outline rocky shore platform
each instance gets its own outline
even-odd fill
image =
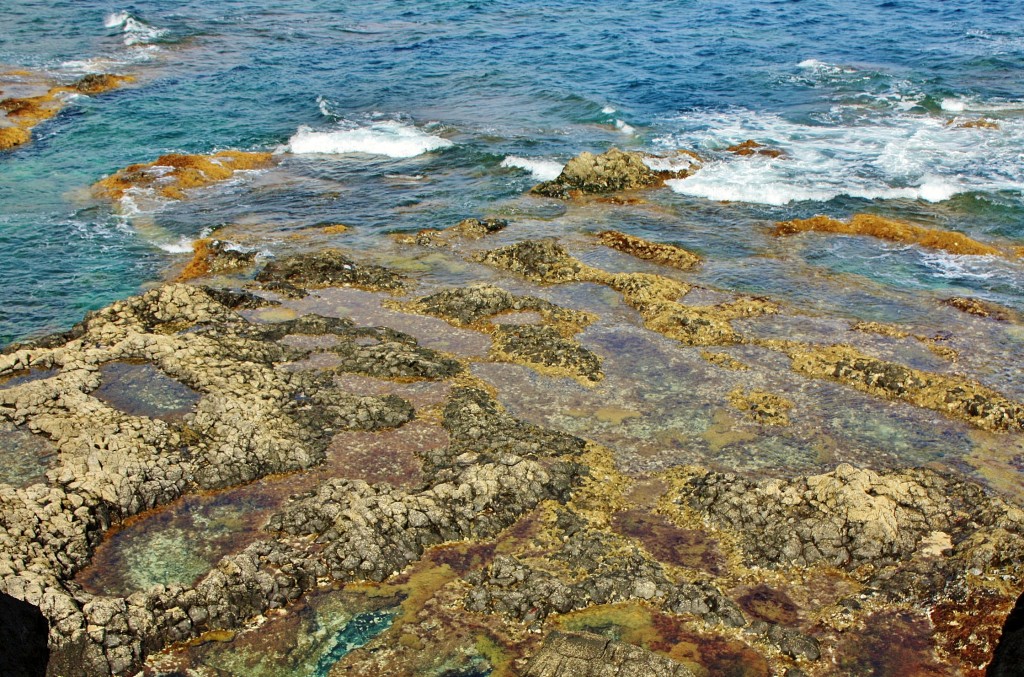
[[[333,247],[261,259],[204,239],[185,282],[169,282],[95,312],[65,333],[7,347],[0,357],[0,440],[18,453],[0,482],[0,590],[6,618],[28,618],[24,675],[45,662],[48,675],[696,675],[984,675],[994,655],[1020,655],[997,644],[1024,585],[1024,514],[1017,496],[952,463],[870,463],[833,445],[802,465],[767,460],[730,469],[732,454],[759,456],[763,448],[743,446],[764,433],[801,425],[809,398],[825,392],[923,417],[951,434],[1019,443],[1024,420],[1022,403],[966,374],[927,366],[950,356],[938,339],[880,325],[855,328],[846,344],[768,332],[795,315],[773,299],[698,288],[684,277],[702,258],[677,246],[610,230],[594,233],[586,249],[551,238],[519,237],[514,222],[472,219],[448,228],[394,238],[395,247],[444,255],[479,274],[477,282],[447,286],[416,279],[413,270]],[[556,391],[583,401],[631,371],[640,382],[681,368],[683,356],[713,376],[696,395],[713,401],[700,453],[690,453],[655,430],[637,447],[617,447],[615,430],[642,416],[611,399],[591,413],[544,417],[513,389],[516,379],[533,383],[542,408],[553,409]],[[619,152],[570,164],[571,175],[538,190],[552,199],[586,199],[587,193],[642,189],[667,178]],[[662,362],[640,355],[641,336],[660,345]],[[802,385],[782,393],[764,373]],[[901,359],[922,345],[930,358]],[[974,314],[971,322],[1007,321]]]

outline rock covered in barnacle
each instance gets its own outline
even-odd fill
[[[994,319],[998,321],[1008,321],[1014,316],[1014,312],[1007,308],[1002,307],[994,303],[972,297],[963,297],[957,296],[942,300],[943,304],[969,314],[981,317]]]
[[[788,411],[794,407],[792,402],[778,395],[757,389],[746,391],[742,388],[737,388],[729,393],[728,398],[730,404],[756,422],[772,426],[783,426],[790,424]]]
[[[537,195],[566,199],[575,194],[599,194],[656,187],[662,185],[666,177],[664,173],[652,170],[644,161],[645,155],[637,152],[622,151],[615,148],[598,155],[585,152],[570,160],[556,179],[536,185],[530,192]]]
[[[478,254],[474,260],[516,273],[534,281],[547,284],[554,284],[578,280],[584,267],[554,240],[525,240],[512,245]]]
[[[265,284],[284,284],[300,288],[319,288],[331,286],[350,286],[372,291],[397,290],[403,288],[404,280],[399,273],[383,267],[356,261],[337,249],[325,249],[318,251],[290,256],[272,260],[256,275],[256,281]]]

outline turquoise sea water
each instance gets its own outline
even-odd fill
[[[691,147],[713,158],[699,173],[656,196],[666,217],[642,226],[650,236],[694,247],[719,262],[704,273],[709,284],[775,294],[809,306],[846,304],[809,296],[791,270],[770,275],[750,261],[785,245],[763,237],[765,223],[824,212],[840,218],[865,209],[960,231],[1003,246],[1024,245],[1024,18],[1009,0],[942,3],[914,0],[879,2],[644,2],[255,2],[38,2],[6,0],[0,7],[0,65],[38,70],[66,82],[93,70],[132,74],[139,80],[125,89],[72,101],[59,116],[36,127],[34,141],[0,158],[0,343],[68,327],[86,312],[133,292],[185,256],[191,238],[224,224],[270,224],[283,231],[336,220],[358,228],[353,246],[371,247],[380,232],[438,226],[486,213],[548,217],[549,206],[519,199],[524,190],[577,153],[616,146],[654,151]],[[955,257],[908,247],[825,237],[808,239],[800,256],[813,270],[858,276],[895,293],[971,294],[1024,310],[1024,275],[1020,261]],[[112,204],[90,197],[90,185],[119,168],[173,151],[203,152],[229,148],[285,151],[278,169],[197,192],[188,202]],[[787,159],[738,158],[721,151],[749,137],[785,151]],[[998,123],[999,129],[963,129],[955,124],[983,117]],[[885,320],[885,309],[849,310]]]

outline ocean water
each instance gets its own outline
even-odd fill
[[[763,237],[764,224],[780,219],[870,211],[964,232],[1005,247],[1024,244],[1024,18],[1009,0],[845,2],[627,1],[362,2],[131,2],[5,0],[0,7],[0,66],[43,72],[62,82],[100,70],[135,75],[135,84],[100,96],[74,98],[59,116],[36,127],[34,141],[0,157],[0,343],[66,328],[92,310],[158,279],[187,255],[190,240],[224,224],[269,224],[281,232],[333,221],[356,227],[349,246],[370,248],[382,232],[440,226],[483,213],[549,220],[559,214],[543,201],[521,197],[534,182],[552,177],[574,154],[617,146],[656,152],[689,147],[712,159],[700,172],[657,193],[663,217],[642,226],[650,237],[687,244],[719,262],[705,273],[709,284],[776,294],[806,307],[845,305],[825,298],[809,298],[793,270],[764,272],[763,255],[790,247]],[[970,294],[1024,310],[1024,274],[1019,260],[969,259],[874,241],[825,237],[802,240],[800,263],[831,275],[853,275],[893,294]],[[202,153],[229,148],[277,151],[282,164],[267,172],[241,176],[176,203],[139,199],[113,204],[90,195],[90,185],[119,168],[173,151]],[[736,157],[723,149],[750,138],[786,152],[786,158]],[[845,311],[878,319],[891,311],[854,304]],[[999,129],[957,127],[958,123],[985,117]]]

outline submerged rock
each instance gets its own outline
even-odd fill
[[[272,153],[227,150],[208,155],[193,155],[174,153],[162,156],[150,163],[131,165],[101,180],[94,185],[94,190],[98,195],[118,201],[130,189],[153,189],[161,196],[170,199],[184,199],[186,190],[208,186],[231,178],[237,171],[263,169],[275,163]]]
[[[504,229],[509,225],[505,219],[491,218],[482,219],[468,218],[444,230],[430,229],[424,229],[412,235],[399,235],[394,238],[402,244],[413,244],[426,247],[446,247],[455,241],[464,240],[476,240]]]
[[[926,248],[942,250],[952,254],[965,255],[982,255],[1005,256],[1004,252],[993,246],[979,242],[961,233],[928,228],[907,222],[890,219],[871,214],[856,214],[847,223],[821,215],[807,219],[778,222],[772,234],[779,236],[811,231],[852,235],[866,235],[890,241],[919,245]]]
[[[994,319],[998,321],[1009,321],[1014,314],[1012,310],[1005,308],[993,303],[972,297],[951,297],[942,301],[943,304],[969,314],[981,317]]]
[[[556,631],[547,636],[541,649],[530,661],[523,673],[528,677],[612,677],[620,675],[624,677],[644,676],[659,677],[696,677],[695,673],[679,663],[636,646],[619,642],[591,633],[567,633]]]
[[[790,424],[788,412],[794,407],[792,402],[780,396],[763,391],[754,389],[745,392],[743,388],[737,388],[729,393],[728,398],[730,404],[756,422],[772,426],[785,426]]]

